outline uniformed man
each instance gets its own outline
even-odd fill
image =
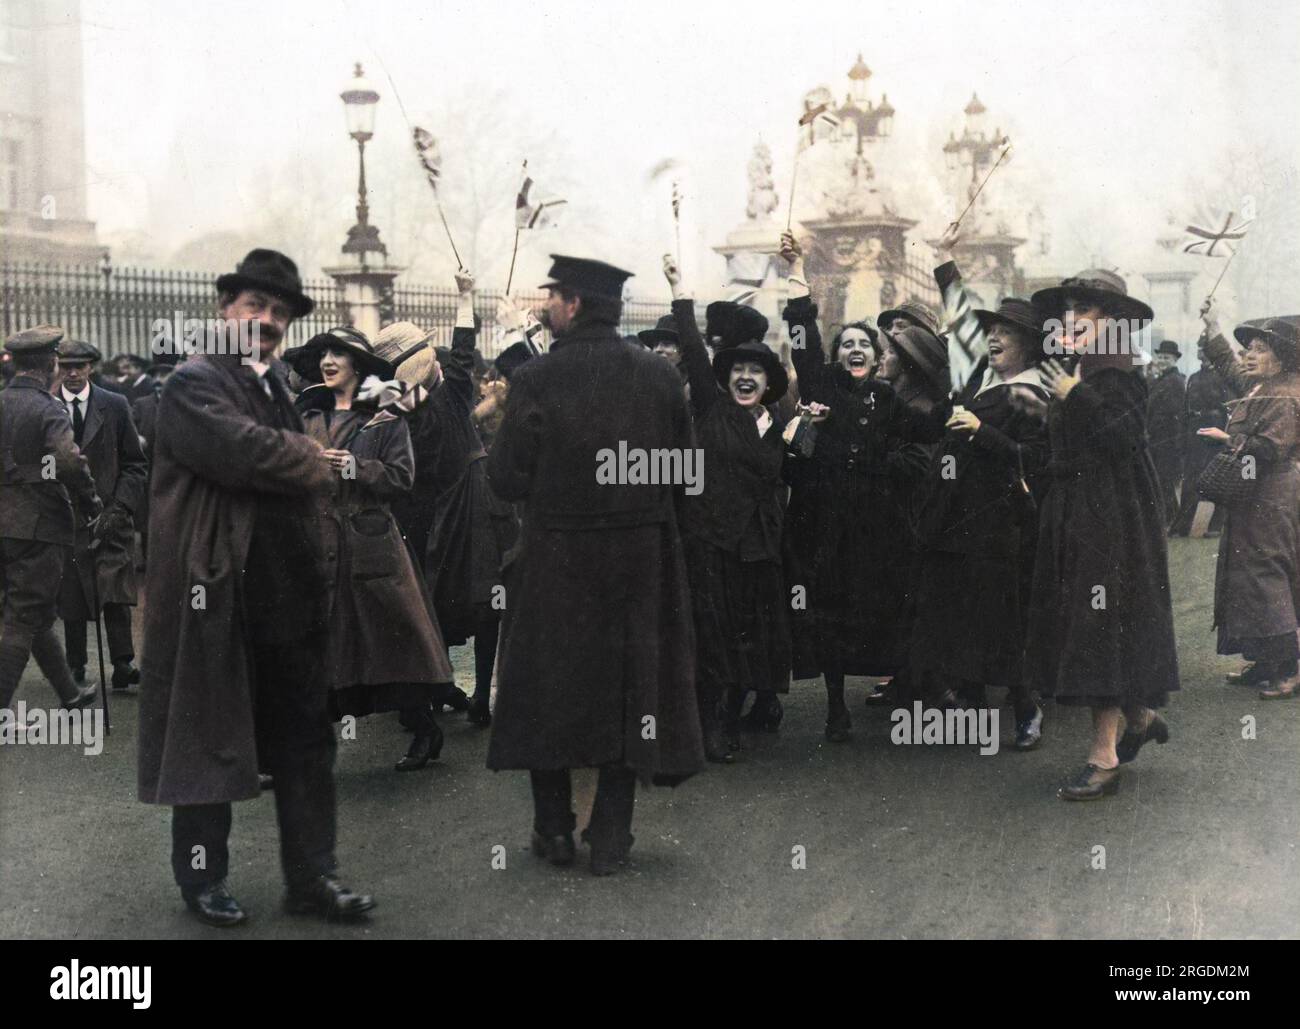
[[[550,352],[523,365],[512,374],[503,422],[488,458],[489,483],[503,500],[524,502],[523,532],[515,557],[506,570],[497,703],[488,755],[489,768],[530,770],[534,803],[533,850],[555,865],[571,864],[575,856],[570,767],[599,767],[599,780],[588,833],[593,874],[610,874],[629,857],[635,783],[677,783],[702,768],[704,756],[694,688],[694,638],[683,554],[674,512],[674,484],[630,475],[600,475],[612,454],[683,452],[694,444],[680,377],[668,362],[643,348],[625,345],[619,334],[622,286],[629,273],[601,262],[554,255],[543,320],[556,338]]]
[[[63,620],[68,661],[78,682],[83,681],[87,655],[87,623],[100,617],[95,602],[101,606],[112,665],[112,687],[123,691],[141,680],[133,663],[132,608],[137,602],[134,554],[135,517],[142,509],[147,479],[147,463],[126,397],[94,385],[92,377],[101,355],[92,344],[65,338],[57,347],[60,383],[55,396],[66,408],[73,428],[74,440],[88,461],[104,511],[92,531],[83,523],[78,525],[76,545],[67,553],[58,610]]]
[[[89,683],[78,689],[53,628],[59,586],[66,554],[73,542],[76,516],[88,522],[99,515],[100,506],[87,462],[75,445],[72,428],[61,405],[49,392],[56,368],[56,348],[64,334],[58,327],[45,325],[19,332],[4,344],[15,371],[11,382],[0,398],[0,562],[5,588],[2,631],[0,635],[0,708],[8,708],[30,655],[34,655],[41,670],[67,709],[83,708],[93,701],[96,687]]]

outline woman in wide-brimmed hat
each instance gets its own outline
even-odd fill
[[[1059,793],[1064,800],[1088,800],[1117,792],[1121,762],[1132,758],[1143,740],[1167,740],[1170,730],[1155,712],[1179,686],[1170,597],[1163,508],[1146,436],[1147,385],[1139,370],[1141,355],[1130,337],[1152,318],[1151,308],[1128,295],[1124,279],[1107,270],[1088,270],[1032,297],[1055,332],[1050,348],[1066,359],[1065,365],[1053,356],[1044,365],[1045,380],[1055,399],[1048,409],[1050,481],[1041,506],[1026,659],[1027,682],[1064,705],[1086,705],[1092,709],[1093,738],[1085,767]],[[1126,724],[1125,743],[1117,750],[1121,720]],[[1066,368],[1077,358],[1077,371]]]
[[[1293,698],[1300,688],[1296,631],[1300,588],[1300,568],[1296,567],[1300,548],[1300,479],[1295,462],[1300,456],[1300,334],[1290,322],[1273,319],[1239,325],[1233,334],[1246,349],[1243,358],[1236,358],[1221,331],[1212,305],[1202,310],[1206,325],[1205,357],[1241,399],[1229,402],[1227,429],[1202,429],[1199,434],[1231,448],[1248,460],[1255,477],[1248,497],[1229,504],[1218,551],[1214,611],[1218,654],[1241,654],[1255,664],[1243,681],[1259,685],[1264,699]]]
[[[1034,493],[1047,460],[1047,434],[1042,412],[1049,396],[1038,366],[1045,356],[1041,340],[1043,319],[1029,301],[1006,297],[997,309],[974,311],[987,343],[987,354],[957,397],[945,436],[918,492],[920,555],[916,583],[916,612],[908,663],[909,679],[927,698],[938,704],[965,702],[982,706],[985,685],[1007,686],[1015,708],[1018,749],[1031,749],[1041,739],[1041,712],[1023,681],[1023,652],[1028,588],[1037,533],[1037,512]]]
[[[810,469],[802,467],[793,483],[791,505],[800,512],[786,538],[788,588],[805,599],[810,617],[800,617],[800,639],[795,646],[795,679],[824,676],[827,692],[826,739],[837,743],[849,739],[851,720],[844,696],[845,676],[893,676],[902,666],[908,635],[907,610],[914,547],[910,511],[910,492],[929,463],[928,446],[940,439],[944,425],[909,403],[841,343],[837,363],[827,363],[817,322],[817,311],[803,275],[801,250],[789,232],[782,237],[782,255],[791,265],[791,299],[783,313],[793,341],[792,352],[802,402],[830,408],[817,428]],[[910,326],[903,331],[937,377],[946,367],[945,347],[925,329]]]
[[[781,539],[784,503],[782,427],[769,409],[787,392],[788,380],[778,356],[763,342],[768,321],[752,308],[737,306],[727,310],[718,325],[720,344],[711,361],[696,323],[693,301],[681,293],[679,272],[672,257],[664,256],[664,272],[674,293],[673,311],[683,364],[687,370],[697,443],[703,456],[702,492],[687,490],[682,509],[683,538],[696,628],[696,682],[707,759],[728,762],[740,748],[739,721],[746,692],[753,691],[767,710],[776,695],[788,691],[790,667],[788,604],[781,568]]]
[[[332,587],[327,668],[335,719],[398,709],[416,732],[407,754],[396,764],[399,772],[419,769],[438,756],[443,736],[433,716],[432,701],[438,689],[454,679],[445,648],[408,551],[391,512],[391,501],[411,491],[415,465],[406,422],[390,412],[379,410],[369,394],[379,394],[378,381],[391,376],[391,366],[377,357],[364,335],[348,328],[315,336],[301,350],[317,357],[314,370],[300,352],[294,362],[304,378],[321,384],[301,395],[305,430],[324,447],[322,458],[339,474],[339,492],[321,501],[320,520]]]

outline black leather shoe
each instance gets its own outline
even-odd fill
[[[1128,763],[1134,760],[1145,743],[1152,740],[1162,745],[1168,741],[1170,735],[1167,724],[1156,714],[1143,733],[1126,729],[1117,744],[1116,751],[1121,764]]]
[[[1041,741],[1044,712],[1041,707],[1035,707],[1034,714],[1017,722],[1015,739],[1013,743],[1013,749],[1020,751],[1028,751],[1036,748]]]
[[[1227,673],[1224,680],[1231,685],[1241,685],[1252,686],[1261,684],[1268,681],[1269,674],[1266,668],[1257,663],[1247,664],[1241,671]]]
[[[441,704],[457,712],[464,712],[468,710],[470,706],[470,700],[467,694],[458,688],[453,686],[448,691],[441,701]]]
[[[571,833],[547,837],[535,831],[532,836],[531,849],[536,856],[546,859],[553,865],[561,867],[573,864],[576,856],[576,847]]]
[[[490,727],[492,720],[489,705],[486,701],[480,702],[476,699],[471,699],[471,703],[467,713],[467,720],[470,724],[480,727]]]
[[[851,716],[846,706],[838,711],[829,713],[824,732],[827,742],[845,742],[851,737]]]
[[[225,880],[195,889],[182,889],[182,895],[187,907],[204,923],[219,928],[226,928],[241,924],[247,919],[247,915],[229,892]]]
[[[85,666],[79,667],[71,667],[72,679],[78,684],[84,684],[85,680]]]
[[[1062,800],[1080,801],[1091,800],[1118,793],[1120,772],[1120,768],[1105,770],[1088,762],[1073,780],[1058,791],[1058,795]]]
[[[710,763],[734,763],[734,756],[728,749],[720,728],[716,725],[706,725],[703,729],[703,740],[705,756]]]
[[[775,694],[759,694],[751,708],[750,712],[740,719],[741,726],[748,731],[757,732],[777,733],[783,717],[783,706]]]
[[[130,661],[114,662],[111,684],[112,688],[119,691],[126,690],[131,686],[139,684],[141,676],[139,671]]]
[[[368,895],[354,893],[344,886],[334,876],[321,876],[305,887],[290,890],[286,897],[285,908],[291,914],[312,914],[324,917],[329,921],[358,921],[376,906],[374,899]]]
[[[395,768],[397,772],[409,772],[422,769],[439,757],[444,741],[443,731],[435,723],[432,734],[417,734],[412,740],[406,755],[396,763]]]
[[[636,839],[631,833],[626,834],[623,844],[610,849],[599,848],[591,844],[589,827],[581,832],[581,841],[591,847],[590,868],[593,875],[606,876],[617,873],[628,861],[631,849]]]
[[[97,684],[89,683],[80,688],[74,698],[63,705],[68,711],[84,709],[93,705],[97,694]]]

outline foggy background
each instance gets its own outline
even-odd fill
[[[214,0],[172,5],[133,0],[83,0],[89,212],[118,261],[225,270],[254,243],[283,248],[310,274],[336,261],[356,204],[356,145],[346,136],[341,93],[357,60],[381,95],[374,140],[366,147],[371,218],[407,280],[450,284],[453,262],[410,145],[406,116],[437,135],[442,149],[447,212],[463,256],[485,286],[504,286],[513,233],[513,205],[524,157],[540,191],[567,197],[558,228],[524,236],[515,288],[542,282],[550,250],[603,258],[636,271],[634,295],[666,298],[659,257],[674,246],[668,177],[650,183],[649,168],[668,157],[681,161],[683,262],[689,283],[706,297],[723,282],[723,260],[710,250],[745,218],[747,161],[760,138],[771,148],[782,225],[803,94],[823,83],[842,101],[858,51],[872,71],[871,96],[885,92],[896,111],[886,180],[903,215],[921,220],[910,240],[937,237],[959,204],[939,151],[975,90],[1016,149],[988,187],[999,206],[1023,213],[1038,205],[1050,244],[1045,254],[1020,253],[1023,264],[1069,273],[1098,261],[1132,275],[1148,263],[1170,216],[1180,226],[1209,203],[1227,209],[1253,195],[1259,218],[1236,263],[1251,292],[1243,317],[1300,310],[1296,294],[1300,135],[1295,127],[1300,14],[1292,3],[1192,2],[1059,4],[846,2],[711,4],[675,0],[629,5],[561,0],[492,3]],[[1232,314],[1232,274],[1219,295]]]

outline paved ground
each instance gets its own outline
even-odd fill
[[[1300,935],[1298,744],[1300,703],[1261,702],[1251,690],[1223,685],[1223,673],[1237,663],[1214,656],[1210,627],[1214,542],[1174,540],[1171,549],[1184,690],[1170,704],[1171,744],[1145,750],[1115,798],[1087,805],[1061,803],[1054,790],[1086,754],[1087,712],[1049,707],[1045,744],[1035,753],[980,757],[970,748],[893,746],[887,710],[864,711],[861,687],[851,686],[856,735],[846,746],[822,742],[822,688],[813,682],[795,686],[780,735],[757,738],[742,763],[701,775],[675,791],[657,790],[639,795],[632,866],[622,876],[596,880],[581,863],[568,871],[541,865],[525,851],[531,815],[526,776],[485,771],[486,735],[449,714],[443,760],[421,774],[397,775],[390,769],[407,740],[391,715],[362,722],[358,741],[341,743],[339,761],[340,855],[346,879],[373,892],[381,903],[369,927],[343,931],[281,914],[273,805],[268,797],[236,806],[231,883],[253,919],[227,937],[429,936],[1060,937],[1293,937]],[[169,812],[134,800],[135,699],[115,699],[113,735],[98,758],[67,747],[0,747],[0,937],[196,937],[224,935],[195,924],[184,912],[168,871]],[[18,698],[48,706],[53,694],[31,668]],[[1257,718],[1257,740],[1242,740],[1242,716]],[[491,868],[495,845],[506,848],[506,869]],[[806,848],[806,869],[791,868],[795,846]],[[1092,868],[1096,846],[1105,847],[1105,869]]]

